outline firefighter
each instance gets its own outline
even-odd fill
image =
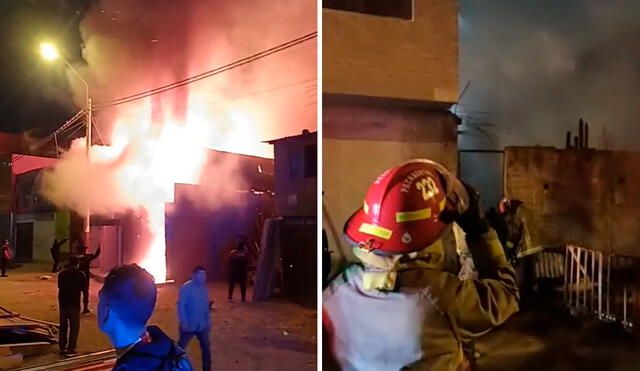
[[[518,308],[518,295],[513,268],[507,261],[499,241],[480,213],[478,194],[449,173],[443,166],[428,160],[413,160],[381,174],[369,188],[363,206],[350,217],[344,226],[345,237],[353,246],[353,252],[361,263],[349,265],[323,292],[323,318],[333,358],[344,370],[399,370],[405,367],[432,370],[470,370],[470,364],[464,353],[465,344],[506,321]],[[461,280],[458,276],[444,270],[444,247],[440,238],[446,226],[455,220],[463,230],[478,273],[478,278]]]
[[[499,214],[504,226],[504,231],[503,244],[507,258],[513,265],[516,272],[516,279],[519,289],[521,300],[521,309],[525,308],[532,301],[536,283],[535,278],[535,264],[536,254],[543,249],[540,247],[533,247],[524,213],[524,202],[517,199],[503,199],[499,205]]]

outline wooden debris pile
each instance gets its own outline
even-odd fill
[[[22,362],[23,357],[44,353],[49,351],[52,344],[57,344],[58,324],[40,320],[29,318],[0,306],[0,369],[7,369],[19,366]]]

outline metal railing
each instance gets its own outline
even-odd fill
[[[567,245],[565,252],[564,301],[573,315],[595,315],[599,320],[614,322],[620,322],[626,329],[632,329],[635,323],[640,322],[640,259],[609,254],[572,245]]]

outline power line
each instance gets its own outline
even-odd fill
[[[249,93],[242,95],[231,96],[225,99],[215,100],[211,100],[203,101],[203,103],[208,103],[213,106],[232,101],[246,98],[263,94],[284,89],[293,87],[317,80],[318,78],[315,77],[306,79],[272,87],[253,91]],[[131,114],[129,115],[118,115],[119,118],[136,116],[136,114]]]
[[[77,123],[77,120],[81,118],[85,112],[84,110],[79,110],[73,117],[68,120],[51,134],[47,137],[43,139],[40,143],[36,145],[39,146],[49,141],[56,135],[62,132],[75,123]]]
[[[100,139],[101,143],[101,145],[105,145],[105,141],[104,141],[100,131],[96,122],[94,121],[96,120],[92,118],[92,123],[94,128],[95,127],[97,133]]]
[[[161,93],[222,73],[239,67],[287,49],[302,43],[313,39],[317,37],[317,31],[305,35],[268,49],[225,65],[173,83],[132,95],[120,98],[102,105],[97,105],[95,109],[102,109],[118,105],[127,103]]]
[[[84,122],[80,122],[75,126],[75,130],[74,130],[67,135],[64,139],[66,141],[72,139],[78,131],[84,128],[85,127],[85,123]]]
[[[57,135],[60,134],[66,130],[76,126],[81,125],[82,121],[78,125],[78,119],[82,118],[85,111],[80,109],[73,117],[68,120],[51,134],[39,142],[35,146],[36,148],[41,146],[47,143],[53,139],[57,139]],[[27,155],[25,154],[20,154],[13,159],[12,163],[14,163]]]
[[[161,93],[228,71],[239,67],[282,51],[317,37],[317,30],[310,33],[276,46],[217,68],[202,73],[173,83],[115,100],[103,105],[96,105],[93,110],[103,109],[114,106],[127,103]],[[37,148],[53,139],[57,139],[56,136],[71,126],[77,120],[82,116],[85,110],[81,110],[53,133],[39,142],[36,146]],[[232,98],[227,100],[238,99],[267,92],[306,82],[308,81],[302,81],[291,84],[239,97]],[[13,162],[14,162],[25,156],[24,154],[16,157]],[[77,128],[71,135],[72,137],[78,130]]]

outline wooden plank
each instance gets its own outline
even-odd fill
[[[9,348],[16,347],[29,346],[50,345],[50,343],[46,342],[28,342],[26,343],[20,343],[4,344],[0,344],[0,348]]]
[[[30,343],[24,343],[4,344],[0,344],[0,348],[10,348],[13,354],[19,353],[26,357],[28,356],[40,354],[46,352],[48,352],[52,344],[48,342],[32,342]]]
[[[61,360],[56,361],[44,365],[36,366],[32,366],[28,368],[22,368],[15,371],[72,371],[84,371],[111,370],[115,364],[116,358],[115,350],[110,349],[89,354]]]
[[[21,323],[4,323],[0,322],[0,330],[7,329],[21,328],[30,329],[37,328],[38,326],[37,324]]]
[[[58,328],[59,328],[59,324],[42,320],[36,319],[35,319],[21,315],[18,316],[23,319],[29,321],[40,323],[44,325],[52,326]]]
[[[14,312],[11,311],[1,306],[0,305],[0,310],[5,312],[9,314],[13,314]]]

